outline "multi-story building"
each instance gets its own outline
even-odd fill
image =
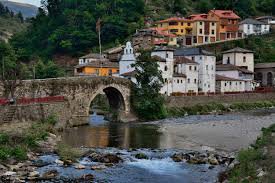
[[[267,23],[256,20],[249,18],[246,19],[240,22],[239,27],[239,29],[242,33],[243,31],[244,36],[254,35],[258,35],[270,33],[270,25]]]
[[[179,49],[175,51],[175,56],[176,58],[180,58],[184,57],[189,59],[199,64],[197,69],[198,69],[199,76],[198,81],[198,91],[204,93],[213,93],[215,92],[216,76],[216,58],[214,54],[210,52],[203,50],[200,48],[185,48],[183,49]]]
[[[217,27],[216,36],[218,41],[230,40],[233,39],[242,38],[242,34],[243,33],[239,32],[239,23],[240,17],[231,10],[210,10],[208,14],[208,19],[212,20],[217,21]]]
[[[177,36],[192,35],[193,25],[193,21],[191,20],[179,17],[171,17],[171,18],[163,20],[156,22],[157,27],[160,28],[164,28],[170,33],[176,34]]]
[[[90,54],[85,56],[84,56],[79,59],[79,65],[76,66],[74,70],[75,77],[76,76],[88,76],[86,75],[93,76],[111,76],[118,75],[119,71],[119,64],[116,62],[110,62],[106,55],[94,54]]]
[[[193,36],[192,45],[195,45],[204,44],[216,42],[217,28],[217,22],[214,20],[212,20],[208,19],[208,15],[206,14],[193,14],[188,17],[188,19],[193,20],[193,30],[192,32]]]
[[[163,28],[148,28],[150,29],[145,29],[137,30],[137,31],[133,36],[132,41],[135,47],[135,50],[142,49],[144,50],[151,49],[155,46],[168,46],[166,45],[172,46],[176,46],[177,44],[177,39],[175,34],[168,33],[168,31]]]
[[[254,72],[254,52],[249,50],[237,47],[236,48],[229,50],[223,52],[223,58],[222,63],[225,64],[229,64],[237,66],[248,70],[252,72]]]
[[[223,90],[220,92],[235,92],[239,90],[239,92],[246,91],[253,91],[255,88],[256,84],[254,81],[254,55],[253,51],[248,50],[241,48],[236,48],[223,52],[223,57],[222,64],[217,65],[216,73],[221,76],[228,78],[231,78],[232,81],[240,81],[236,83],[229,82],[229,84],[225,82],[223,84],[228,86],[223,86]],[[242,91],[238,89],[243,88]],[[224,80],[228,82],[228,79]],[[222,88],[217,88],[220,89]]]

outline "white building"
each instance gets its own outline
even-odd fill
[[[152,50],[151,56],[157,59],[158,60],[159,70],[163,71],[162,72],[162,76],[164,80],[164,84],[160,92],[169,96],[173,93],[173,88],[174,80],[173,76],[174,72],[174,49],[167,48],[163,47],[164,48],[158,48],[153,51]],[[178,86],[176,87],[181,87],[179,86]],[[184,88],[181,89],[184,90]]]
[[[120,73],[118,74],[122,75],[122,74],[131,72],[135,70],[134,66],[132,65],[136,63],[136,59],[133,48],[131,44],[131,42],[127,42],[126,45],[125,49],[124,47],[124,52],[119,63],[119,67]]]
[[[223,57],[222,64],[229,64],[237,66],[248,70],[252,72],[254,72],[254,52],[252,51],[237,47],[238,48],[236,48],[223,52]]]
[[[249,18],[246,19],[239,23],[239,30],[243,32],[245,36],[254,35],[258,35],[270,33],[270,28],[271,30],[270,24],[256,20]]]
[[[216,66],[216,71],[217,75],[221,76],[218,81],[221,82],[221,77],[227,78],[223,81],[228,84],[227,85],[227,86],[222,85],[222,86],[220,89],[220,92],[234,92],[253,91],[255,88],[255,84],[253,79],[254,77],[254,72],[252,72],[244,68],[239,67],[234,65],[228,64],[221,64]],[[231,84],[234,81],[239,81],[239,84]],[[229,80],[231,83],[228,83]],[[216,85],[219,86],[219,85],[220,84]],[[219,88],[217,88],[215,89],[219,89]]]
[[[103,60],[107,60],[107,55],[105,54],[101,54],[103,55],[97,54],[92,53],[87,55],[86,55],[79,58],[79,65],[81,65],[91,63],[94,61]]]
[[[174,77],[180,75],[184,76],[185,78],[186,79],[182,81],[185,82],[185,86],[184,90],[178,91],[175,88],[173,89],[174,93],[198,93],[199,72],[199,64],[192,60],[185,57],[177,57],[176,59],[175,57],[174,68]]]
[[[175,51],[175,56],[176,58],[180,58],[184,57],[189,59],[199,64],[198,67],[199,78],[198,79],[198,91],[204,93],[213,93],[215,92],[216,84],[216,58],[214,54],[199,48],[187,48],[183,49],[179,49]]]
[[[245,82],[246,81],[233,78],[225,77],[227,76],[222,76],[217,74],[216,77],[216,93],[225,93],[230,92],[228,93],[237,92],[245,92]]]

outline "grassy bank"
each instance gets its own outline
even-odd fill
[[[201,105],[194,105],[196,106],[178,108],[176,107],[167,109],[168,115],[168,117],[180,117],[188,115],[196,115],[214,113],[220,113],[232,111],[241,111],[257,109],[268,108],[275,107],[275,101],[261,101],[261,102],[241,103],[234,103],[229,105],[214,103],[207,104]]]
[[[232,183],[259,183],[257,182],[266,183],[273,183],[275,180],[275,124],[269,128],[261,130],[263,133],[261,137],[259,137],[255,144],[250,149],[239,151],[238,158],[240,164],[235,167],[229,174],[229,181]]]
[[[35,123],[31,127],[19,132],[15,129],[12,132],[0,133],[0,163],[5,161],[9,159],[15,159],[20,161],[22,160],[26,160],[27,158],[27,153],[30,151],[35,151],[38,147],[38,142],[46,139],[50,131],[52,134],[54,131],[54,125],[56,122],[55,118],[52,116],[40,122]]]

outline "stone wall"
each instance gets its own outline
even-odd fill
[[[22,85],[18,87],[15,93],[15,99],[30,98],[38,98],[58,96],[64,96],[64,103],[51,104],[53,103],[43,104],[24,105],[16,107],[18,111],[17,118],[20,119],[36,119],[52,112],[55,112],[60,119],[62,125],[64,124],[72,126],[84,124],[88,122],[87,119],[89,115],[89,110],[92,100],[99,94],[104,92],[108,97],[110,105],[119,112],[119,118],[121,115],[121,120],[126,122],[132,118],[130,104],[131,82],[126,79],[111,77],[71,77],[67,78],[62,78],[39,80],[24,81]],[[3,93],[3,87],[0,86],[0,98],[4,98]],[[127,118],[128,115],[131,118]]]
[[[261,101],[275,100],[275,92],[271,93],[256,93],[236,94],[221,95],[209,96],[183,96],[177,97],[173,96],[169,97],[166,98],[166,103],[167,107],[182,107],[193,106],[199,104],[219,103],[226,104],[239,103],[237,102],[245,103]]]
[[[12,120],[10,123],[22,122],[35,121],[40,121],[43,119],[45,119],[50,116],[53,115],[56,117],[59,123],[57,125],[58,128],[62,128],[69,125],[73,125],[75,124],[71,124],[69,111],[65,110],[64,109],[69,105],[65,102],[57,102],[55,103],[34,104],[25,105],[9,106],[0,106],[0,125],[3,121],[4,115],[8,112],[11,107],[15,107],[16,109]]]

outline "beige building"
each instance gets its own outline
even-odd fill
[[[240,79],[232,78],[220,75],[216,75],[216,93],[225,93],[240,92],[244,92],[246,91],[245,86],[245,81]]]
[[[254,52],[252,51],[237,47],[238,48],[236,48],[223,52],[223,58],[222,63],[225,64],[229,64],[237,66],[248,70],[252,72],[254,72]]]
[[[214,20],[208,19],[207,16],[209,15],[205,14],[196,14],[189,16],[188,19],[193,20],[193,45],[197,45],[211,43],[216,42],[217,38],[216,40],[217,22]]]

